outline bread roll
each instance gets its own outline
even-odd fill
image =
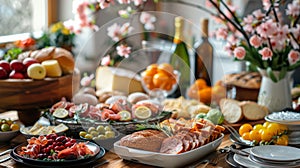
[[[255,102],[247,101],[245,101],[240,103],[240,106],[242,110],[243,116],[244,114],[245,119],[250,120],[259,120],[264,119],[264,118],[269,112],[267,107],[259,105]]]
[[[31,51],[30,57],[35,58],[38,62],[42,62],[46,60],[49,60],[53,58],[54,50],[55,52],[56,47],[51,46],[51,47],[44,48],[40,50],[36,50],[32,52]]]
[[[62,69],[64,75],[65,74],[69,74],[73,72],[74,71],[75,63],[73,56],[70,52],[62,48],[56,48],[54,52],[53,59],[57,60],[59,63]]]
[[[240,106],[240,102],[232,99],[229,99],[225,98],[220,100],[220,107],[222,114],[223,112],[224,118],[228,123],[236,123],[243,119],[243,115],[242,110]]]

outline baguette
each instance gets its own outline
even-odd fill
[[[220,107],[222,114],[223,112],[224,118],[228,123],[236,123],[243,119],[244,115],[243,117],[242,109],[240,105],[240,102],[236,100],[224,98],[220,100]]]
[[[259,105],[255,102],[249,101],[245,101],[240,103],[240,106],[242,110],[243,116],[244,114],[245,119],[250,120],[259,120],[264,119],[264,118],[269,112],[268,108],[264,106]]]

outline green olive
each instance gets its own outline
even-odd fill
[[[10,130],[10,126],[7,124],[2,124],[1,127],[1,131],[5,132]]]
[[[82,131],[81,130],[79,134],[81,137],[85,137],[87,133],[88,132]]]
[[[86,134],[84,138],[88,139],[92,139],[94,137],[90,134]]]
[[[102,134],[97,137],[101,140],[102,140],[106,139],[105,135]]]
[[[107,131],[106,133],[105,131],[105,136],[108,138],[114,138],[115,136],[115,132],[111,131]]]
[[[105,133],[105,130],[103,125],[99,125],[96,130],[100,133],[103,134]]]
[[[90,134],[94,137],[96,137],[100,134],[96,131],[91,131]]]
[[[95,127],[91,127],[88,129],[88,133],[91,133],[92,131],[96,131],[96,128]]]
[[[104,127],[105,131],[111,131],[111,127],[110,126],[106,126]]]

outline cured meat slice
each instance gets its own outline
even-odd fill
[[[173,137],[169,137],[165,139],[162,143],[160,151],[161,153],[174,154],[178,154],[183,152],[184,151],[183,144],[182,140],[178,137],[174,136]]]

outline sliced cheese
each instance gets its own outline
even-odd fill
[[[43,61],[42,64],[45,67],[46,71],[46,76],[51,77],[58,77],[62,76],[62,70],[57,60],[45,60],[47,61]]]
[[[145,91],[143,90],[140,77],[135,73],[129,70],[124,69],[120,68],[112,67],[101,66],[97,68],[96,73],[96,86],[97,90],[112,91],[120,91],[125,93],[128,94],[135,92],[141,92]]]

